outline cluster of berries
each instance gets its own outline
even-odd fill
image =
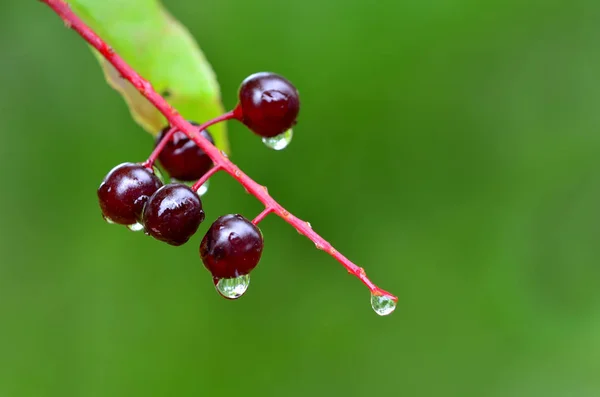
[[[99,205],[107,222],[128,226],[131,230],[144,230],[146,234],[171,245],[178,246],[189,241],[205,218],[201,199],[198,193],[199,183],[190,184],[211,172],[214,166],[212,159],[182,132],[167,127],[157,136],[156,147],[159,162],[171,178],[171,183],[164,184],[155,169],[152,158],[144,163],[123,163],[112,169],[105,177],[98,190]],[[257,225],[239,214],[229,214],[220,217],[210,226],[200,245],[200,255],[205,266],[212,274],[217,289],[224,297],[234,299],[242,295],[248,285],[250,272],[258,265],[263,249],[263,236]],[[241,121],[252,131],[265,139],[270,139],[284,134],[295,124],[300,105],[298,91],[289,81],[274,73],[257,73],[244,80],[239,91],[239,103],[229,117]],[[213,139],[207,129],[200,131],[203,137],[214,144]]]

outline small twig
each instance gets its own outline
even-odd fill
[[[107,61],[113,65],[123,78],[127,80],[163,114],[173,128],[176,128],[184,133],[202,149],[213,161],[216,167],[224,170],[237,180],[247,191],[263,203],[266,208],[275,213],[312,241],[316,247],[328,253],[344,266],[349,272],[357,277],[366,285],[373,295],[380,296],[385,296],[397,302],[397,297],[378,287],[368,279],[363,268],[356,265],[336,250],[324,239],[319,235],[305,222],[291,214],[269,195],[266,188],[256,182],[243,172],[206,139],[199,132],[199,128],[193,126],[188,122],[155,91],[150,83],[144,79],[132,68],[105,42],[75,14],[64,0],[41,0],[56,12],[63,20],[66,26],[71,28],[79,34],[103,56]],[[211,123],[237,117],[230,112],[208,123]]]
[[[273,209],[271,208],[265,208],[261,213],[254,218],[252,222],[254,225],[258,225],[266,216],[272,212],[273,212]]]
[[[178,127],[171,127],[155,148],[148,158],[143,164],[146,168],[152,168],[155,162],[159,156],[162,151],[178,130]],[[223,121],[235,118],[233,110],[224,114],[218,117],[208,121],[199,126],[194,126],[195,130],[195,133],[200,134],[198,133],[202,131],[213,125]]]
[[[171,127],[167,133],[155,148],[148,158],[143,164],[143,166],[149,169],[153,168],[154,164],[162,151],[165,147],[167,143],[171,140],[174,134],[178,131],[176,127]]]
[[[214,166],[206,172],[197,182],[195,182],[191,189],[195,191],[199,190],[208,180],[210,177],[220,170],[221,170],[221,166]]]

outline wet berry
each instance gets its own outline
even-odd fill
[[[155,174],[150,170],[139,164],[131,163],[123,163],[112,169],[106,176],[97,191],[99,202],[103,215],[108,221],[124,225],[129,225],[136,224],[140,218],[144,205],[150,196],[156,192],[163,184]]]
[[[205,174],[213,165],[212,161],[208,155],[201,149],[181,131],[177,131],[167,143],[159,156],[159,160],[163,167],[171,177],[181,181],[195,181]],[[206,130],[202,130],[200,134],[214,145],[214,141],[210,133]],[[165,127],[158,136],[156,142],[157,145],[164,137],[171,127]],[[195,122],[191,124],[198,126]]]
[[[235,110],[236,117],[255,133],[263,137],[273,137],[281,134],[295,125],[300,106],[299,95],[295,87],[286,79],[276,74],[267,72],[262,72],[251,75],[243,81],[239,90],[239,103]]]
[[[263,250],[263,238],[260,230],[243,216],[236,214],[228,214],[220,217],[213,223],[202,240],[200,247],[200,255],[205,266],[215,278],[233,278],[248,274],[255,268],[259,261]]]
[[[187,186],[182,184],[170,184],[164,186],[155,192],[150,198],[144,207],[142,223],[144,224],[146,233],[159,240],[175,246],[181,245],[187,242],[196,231],[205,217],[200,198]]]

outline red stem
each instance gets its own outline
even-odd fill
[[[201,188],[204,183],[213,175],[220,170],[221,170],[221,166],[214,166],[208,171],[196,182],[194,184],[192,187],[192,190],[196,191]]]
[[[304,235],[314,242],[316,247],[327,252],[345,267],[347,271],[361,280],[374,295],[385,295],[397,302],[397,297],[378,287],[369,280],[363,268],[356,265],[336,250],[324,239],[311,229],[308,223],[296,217],[286,210],[268,194],[266,187],[259,184],[244,173],[198,132],[200,130],[189,123],[154,90],[151,84],[139,75],[106,43],[95,33],[76,15],[72,11],[67,3],[62,0],[41,0],[56,12],[63,20],[66,26],[76,31],[106,59],[113,65],[123,78],[127,80],[161,112],[173,127],[183,132],[203,150],[213,161],[216,167],[224,170],[237,180],[245,189],[263,203],[268,210],[275,213],[291,225],[300,233]],[[221,117],[234,118],[229,112]]]
[[[152,167],[162,151],[167,144],[172,138],[173,136],[179,129],[175,127],[171,127],[167,133],[161,140],[150,155],[148,159],[143,163],[145,167],[152,168]],[[202,125],[195,127],[196,131],[194,133],[203,138],[200,133],[202,131],[213,125],[223,121],[228,120],[235,118],[233,110],[222,115],[202,124]]]
[[[258,225],[266,216],[272,212],[273,212],[273,209],[269,207],[267,207],[258,215],[256,216],[252,222],[254,225]]]
[[[155,148],[148,158],[143,164],[147,169],[152,169],[155,162],[166,145],[170,141],[173,136],[178,130],[177,128],[171,127],[165,136],[161,140]]]

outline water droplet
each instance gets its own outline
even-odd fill
[[[308,227],[308,228],[312,229],[312,226],[310,222],[305,222]]]
[[[279,135],[273,137],[267,138],[262,138],[263,143],[268,147],[272,149],[277,151],[285,149],[289,145],[292,140],[293,136],[293,131],[294,130],[290,129]]]
[[[115,222],[111,219],[108,217],[104,215],[103,214],[103,219],[109,224],[115,224]]]
[[[391,314],[395,310],[396,306],[396,302],[389,296],[385,295],[381,295],[371,294],[371,305],[373,309],[377,314],[381,316],[385,316]]]
[[[236,299],[242,296],[246,291],[249,285],[250,281],[250,275],[249,274],[241,276],[234,278],[222,278],[217,280],[216,287],[217,291],[225,298],[230,299]]]
[[[209,188],[209,180],[208,180],[195,192],[201,197],[206,194]]]
[[[129,225],[127,225],[127,228],[132,231],[136,232],[144,230],[144,226],[141,223],[137,222],[137,223]]]

